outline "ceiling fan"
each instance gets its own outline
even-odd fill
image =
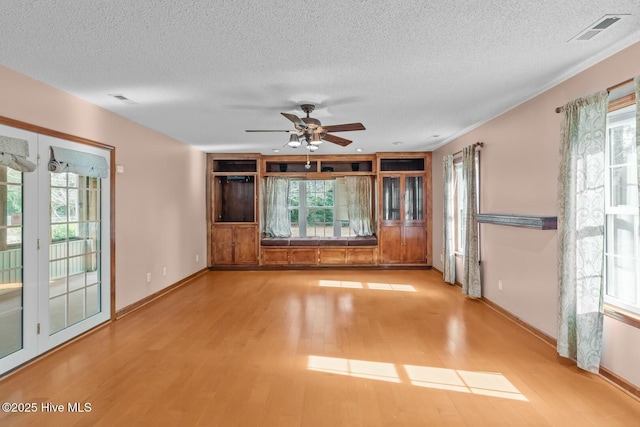
[[[315,105],[311,104],[303,104],[299,106],[305,114],[306,112],[306,117],[300,118],[294,114],[280,113],[294,124],[295,131],[287,130],[246,130],[246,132],[286,132],[291,134],[287,145],[293,148],[301,147],[302,143],[301,138],[306,142],[306,147],[311,151],[317,150],[319,145],[325,140],[343,147],[349,145],[353,141],[330,134],[329,132],[340,132],[366,130],[362,123],[354,123],[335,125],[322,126],[320,121],[308,115],[315,109]]]

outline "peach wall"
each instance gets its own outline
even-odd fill
[[[116,174],[116,311],[123,308],[206,267],[206,223],[205,198],[206,154],[200,151],[59,90],[0,65],[0,115],[46,128],[104,143],[116,147],[116,164],[124,165],[124,174]],[[152,282],[147,284],[146,275],[149,271],[152,275]],[[162,275],[162,267],[167,267],[167,276]],[[199,262],[194,260],[199,254]]]
[[[481,190],[480,213],[488,213],[557,215],[556,205],[561,115],[555,113],[554,109],[572,100],[598,91],[640,74],[640,43],[636,43],[530,100],[499,116],[435,151],[433,157],[433,238],[434,266],[442,271],[442,160],[444,155],[453,153],[477,141],[483,141],[485,145],[481,152],[480,186]],[[552,337],[556,337],[557,321],[557,231],[546,231],[481,224],[481,252],[484,296],[521,319]],[[640,387],[640,370],[636,369],[640,349],[640,330],[608,318],[605,324],[605,346],[602,365]],[[498,290],[498,279],[503,281],[503,291]]]

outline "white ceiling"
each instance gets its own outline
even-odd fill
[[[335,134],[355,141],[345,148],[324,142],[317,154],[353,154],[358,147],[364,152],[432,150],[439,146],[640,39],[640,9],[638,0],[532,0],[526,1],[384,0],[259,0],[136,0],[2,0],[0,19],[0,61],[7,66],[207,152],[259,152],[271,155],[289,139],[286,133],[245,133],[245,129],[293,129],[292,124],[278,113],[287,112],[303,116],[297,105],[306,102],[320,105],[313,115],[326,125],[362,122],[368,130]],[[590,41],[568,41],[606,14],[629,14]],[[280,154],[304,154],[307,150],[285,147]],[[122,103],[108,94],[122,94],[136,103]]]

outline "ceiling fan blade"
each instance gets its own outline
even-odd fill
[[[352,143],[352,141],[334,135],[328,134],[324,134],[321,138],[327,141],[344,147]]]
[[[245,132],[283,132],[290,133],[295,131],[285,130],[245,130]]]
[[[367,130],[362,123],[348,123],[350,124],[330,125],[326,126],[322,126],[323,129],[328,132],[337,132],[354,131]]]
[[[292,122],[295,123],[293,124],[302,128],[306,128],[306,123],[297,116],[293,114],[284,113],[280,113]]]

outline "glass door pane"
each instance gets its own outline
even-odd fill
[[[100,312],[101,300],[100,259],[101,180],[72,173],[50,173],[50,235],[49,258],[49,333],[53,334],[90,317]]]
[[[405,186],[405,220],[423,220],[423,186],[422,184],[423,178],[419,176],[410,176],[406,177]]]
[[[383,187],[382,194],[382,212],[383,220],[400,220],[400,177],[383,177],[382,186]]]
[[[0,359],[18,351],[23,348],[24,311],[23,294],[23,249],[22,245],[23,235],[22,219],[23,213],[23,192],[22,173],[0,165]]]

